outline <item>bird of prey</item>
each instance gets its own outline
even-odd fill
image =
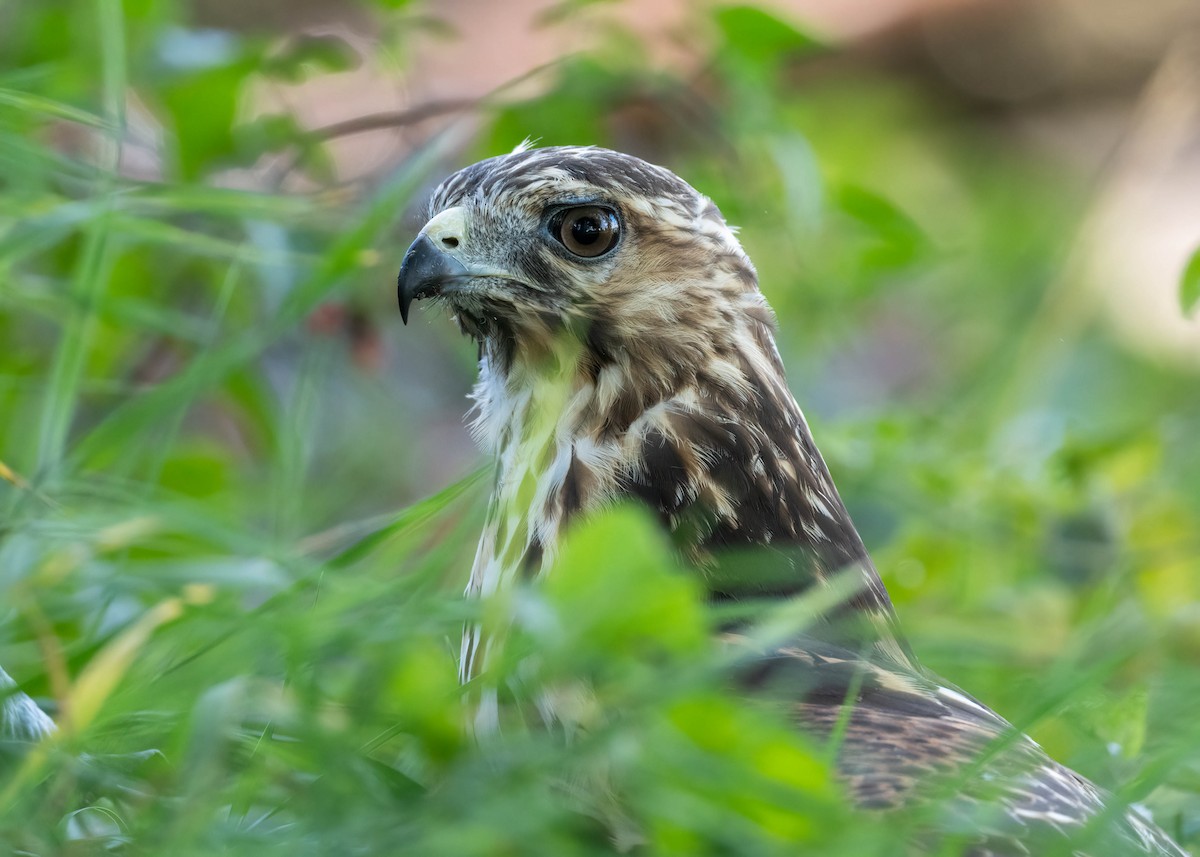
[[[476,436],[497,462],[494,489],[467,592],[482,597],[548,569],[560,535],[572,519],[624,497],[642,501],[658,514],[683,554],[705,567],[733,548],[770,545],[769,560],[734,579],[706,573],[714,599],[787,598],[850,576],[857,582],[828,623],[748,664],[738,676],[745,686],[784,696],[798,725],[819,737],[841,730],[836,771],[862,807],[886,811],[919,806],[934,781],[957,783],[947,805],[972,826],[971,856],[1062,853],[1071,836],[1104,823],[1104,834],[1072,853],[1184,855],[1164,833],[1132,809],[1107,806],[1108,797],[1084,778],[1057,764],[992,710],[925,672],[901,638],[890,602],[784,378],[773,314],[759,289],[755,269],[715,204],[669,170],[621,153],[590,147],[524,148],[465,168],[446,179],[431,196],[427,222],[403,259],[397,286],[404,321],[414,300],[428,299],[449,308],[462,331],[479,343]],[[492,640],[473,627],[464,634],[460,677],[469,681],[486,665]]]

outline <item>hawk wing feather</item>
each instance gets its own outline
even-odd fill
[[[1184,854],[1163,832],[1136,813],[1123,807],[1081,776],[1049,759],[1041,748],[990,709],[964,693],[927,677],[885,668],[819,640],[806,639],[752,660],[738,676],[745,686],[790,704],[796,722],[811,734],[836,745],[838,770],[851,795],[864,808],[904,812],[923,805],[937,808],[936,828],[963,835],[964,854],[1020,855],[1063,852],[1064,837],[1073,841],[1073,855]]]

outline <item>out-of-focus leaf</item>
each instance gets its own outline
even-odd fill
[[[214,495],[227,487],[230,477],[230,463],[221,449],[209,440],[196,439],[178,449],[164,464],[161,475],[161,484],[168,489],[190,497],[202,497]]]
[[[762,8],[746,5],[719,7],[714,16],[715,23],[723,37],[725,49],[745,62],[766,66],[777,64],[782,59],[811,53],[820,48],[821,44],[817,39]]]
[[[695,581],[676,572],[670,548],[661,532],[641,509],[624,507],[595,517],[571,531],[563,547],[557,572],[546,581],[545,593],[559,617],[552,646],[562,646],[561,654],[582,658],[589,654],[601,660],[616,656],[663,651],[677,653],[698,647],[705,638],[704,621],[696,606]]]
[[[435,646],[430,641],[406,653],[407,657],[396,665],[395,673],[391,679],[393,691],[403,703],[401,726],[418,735],[425,751],[439,762],[447,762],[463,749],[465,736],[461,726],[461,695],[455,669],[455,661],[445,650]]]
[[[855,185],[841,185],[834,194],[839,208],[868,228],[877,240],[874,245],[864,252],[863,259],[872,270],[882,270],[900,268],[912,262],[927,243],[926,237],[915,221],[880,194]]]
[[[34,94],[21,92],[9,89],[0,88],[0,104],[19,110],[45,114],[52,117],[102,129],[108,129],[112,126],[102,117],[81,109]]]
[[[300,154],[295,165],[313,179],[327,184],[335,182],[337,171],[336,164],[328,148],[324,146],[309,143],[302,145]]]
[[[559,85],[550,93],[531,100],[510,105],[498,111],[491,128],[490,145],[502,151],[508,151],[524,140],[533,136],[540,146],[577,144],[605,139],[605,106],[610,104],[615,95],[623,90],[623,75],[593,57],[575,57],[563,64]]]
[[[196,179],[215,166],[231,163],[238,152],[233,132],[238,105],[247,76],[255,69],[252,62],[243,60],[235,63],[178,76],[162,90],[161,97],[172,120],[176,157],[180,175],[187,180]]]
[[[481,469],[431,496],[408,507],[398,515],[389,514],[363,522],[351,522],[334,531],[317,534],[305,540],[301,546],[303,550],[317,552],[332,548],[339,551],[327,561],[334,567],[344,567],[354,562],[386,540],[393,538],[407,530],[426,523],[437,514],[441,513],[463,494],[478,485],[487,471]]]
[[[290,82],[299,82],[318,74],[341,72],[356,68],[360,61],[358,54],[345,40],[334,35],[299,35],[289,40],[282,50],[267,58],[260,67],[261,73]]]
[[[177,619],[183,613],[184,605],[179,598],[166,599],[154,606],[92,658],[77,680],[68,700],[72,728],[78,730],[87,728],[105,701],[117,688],[122,677],[131,665],[139,650],[146,644],[154,630],[163,624]]]
[[[537,21],[538,25],[547,26],[561,24],[570,20],[581,12],[596,6],[616,3],[620,0],[562,0],[538,14]]]
[[[1180,302],[1184,316],[1191,315],[1200,303],[1200,248],[1193,253],[1185,267],[1180,284]]]
[[[234,132],[239,148],[246,159],[251,161],[265,153],[275,151],[304,141],[306,134],[291,114],[271,114],[258,117],[251,121],[237,125]]]

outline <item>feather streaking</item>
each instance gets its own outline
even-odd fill
[[[431,196],[428,223],[405,259],[399,283],[402,312],[418,297],[448,305],[462,330],[480,343],[480,365],[473,428],[480,443],[497,461],[494,490],[467,591],[472,598],[487,595],[549,568],[563,527],[576,516],[622,498],[639,498],[658,514],[680,548],[704,573],[714,599],[787,598],[821,586],[848,570],[859,583],[823,626],[771,653],[747,659],[740,676],[746,687],[782,698],[802,727],[818,736],[839,732],[838,773],[860,805],[884,811],[914,806],[941,793],[954,830],[972,830],[971,855],[1030,854],[1109,815],[1105,795],[1088,781],[1057,764],[992,710],[930,676],[913,658],[897,627],[893,608],[788,387],[775,341],[776,320],[758,288],[756,271],[715,204],[668,170],[607,149],[571,148],[524,149],[477,163],[449,177]],[[1159,828],[1128,809],[1118,811],[1102,841],[1090,841],[1086,853],[1184,854]],[[497,641],[476,627],[465,631],[460,668],[464,682],[481,674]],[[727,576],[719,572],[731,550],[770,545],[769,559]]]

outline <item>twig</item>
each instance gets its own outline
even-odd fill
[[[389,111],[366,115],[316,128],[305,134],[306,142],[323,141],[378,130],[403,127],[442,115],[469,110],[479,105],[485,98],[461,98],[429,101],[403,110]]]

